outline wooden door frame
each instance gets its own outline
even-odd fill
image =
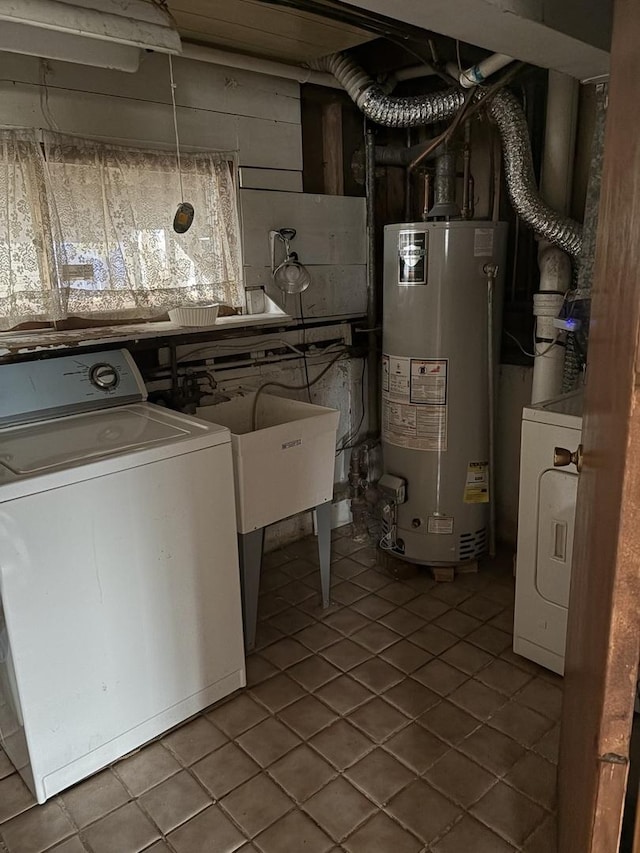
[[[640,39],[640,0],[615,0],[611,69],[590,331],[589,358],[583,427],[584,465],[579,484],[566,659],[564,703],[559,772],[559,853],[617,853],[628,770],[629,746],[639,653],[638,606],[640,599],[640,77],[637,46]]]

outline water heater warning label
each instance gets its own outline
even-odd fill
[[[382,431],[384,440],[396,446],[425,451],[443,451],[447,449],[448,412],[447,407],[448,361],[444,359],[414,359],[383,354],[382,363],[382,388],[383,406]]]
[[[473,461],[468,463],[466,480],[463,499],[464,503],[470,504],[489,503],[489,493],[488,464],[485,462],[475,462]]]

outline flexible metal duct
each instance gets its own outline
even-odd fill
[[[541,237],[557,245],[577,260],[580,256],[582,241],[582,228],[580,224],[555,212],[540,197],[535,181],[528,128],[525,117],[518,101],[508,90],[503,89],[492,98],[488,106],[488,112],[497,125],[501,138],[505,168],[505,177],[512,205],[522,220],[532,227]],[[344,54],[335,54],[319,61],[318,66],[334,75],[364,114],[373,122],[392,127],[405,127],[422,126],[452,118],[464,103],[465,93],[455,88],[422,96],[398,97],[388,96],[357,63]],[[477,96],[482,97],[482,92],[478,90]]]

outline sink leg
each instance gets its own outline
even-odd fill
[[[331,549],[331,513],[332,505],[330,500],[315,507],[318,536],[318,546],[321,578],[322,600],[323,608],[328,608],[330,603],[330,571]]]
[[[248,533],[238,535],[240,570],[245,646],[246,651],[250,651],[255,647],[260,579],[264,539],[264,527]]]

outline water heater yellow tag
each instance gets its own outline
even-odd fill
[[[472,504],[489,503],[489,489],[488,466],[488,462],[475,462],[473,461],[468,464],[466,480],[463,499],[464,503]]]

